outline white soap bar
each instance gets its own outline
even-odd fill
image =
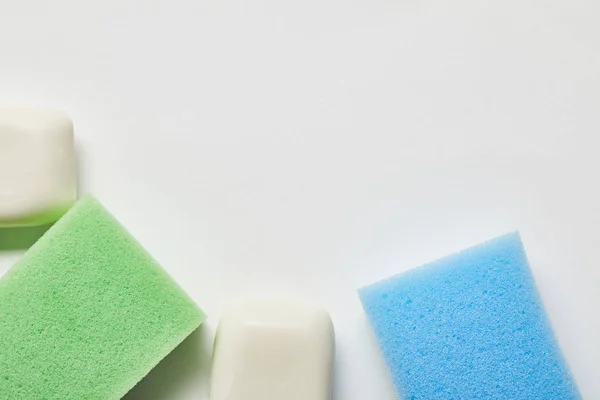
[[[77,181],[73,126],[71,120],[61,112],[48,110],[32,109],[12,109],[0,108],[0,227],[39,225],[52,222],[61,217],[76,201]]]
[[[329,400],[331,392],[331,381],[334,352],[334,328],[329,314],[324,310],[307,306],[282,303],[251,303],[237,305],[229,309],[221,319],[216,337],[212,371],[211,400]]]

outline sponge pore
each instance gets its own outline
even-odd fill
[[[376,336],[397,390],[403,400],[423,400],[445,399],[568,400],[581,398],[558,346],[534,282],[519,235],[512,233],[359,290],[360,298]]]
[[[163,358],[200,325],[204,317],[199,308],[96,200],[88,196],[78,203],[44,235],[0,281],[0,399],[5,400],[101,400],[120,399]]]

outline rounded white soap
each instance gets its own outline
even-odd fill
[[[334,331],[332,322],[328,313],[321,309],[303,305],[271,302],[238,304],[228,309],[221,319],[216,337],[212,371],[211,400],[330,400],[332,368],[334,353]]]
[[[27,108],[0,108],[0,227],[27,226],[39,225],[52,222],[58,219],[75,203],[77,194],[77,180],[73,125],[69,117],[59,111]]]

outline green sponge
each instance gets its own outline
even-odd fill
[[[96,200],[87,196],[79,202],[36,243],[27,253],[0,281],[0,399],[5,400],[105,400],[120,399],[162,359],[203,322],[204,314],[166,273]]]

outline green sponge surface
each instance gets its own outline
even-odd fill
[[[202,312],[165,272],[95,199],[87,196],[78,203],[44,235],[0,281],[0,400],[19,400],[120,399],[163,358],[200,325],[204,317]]]

